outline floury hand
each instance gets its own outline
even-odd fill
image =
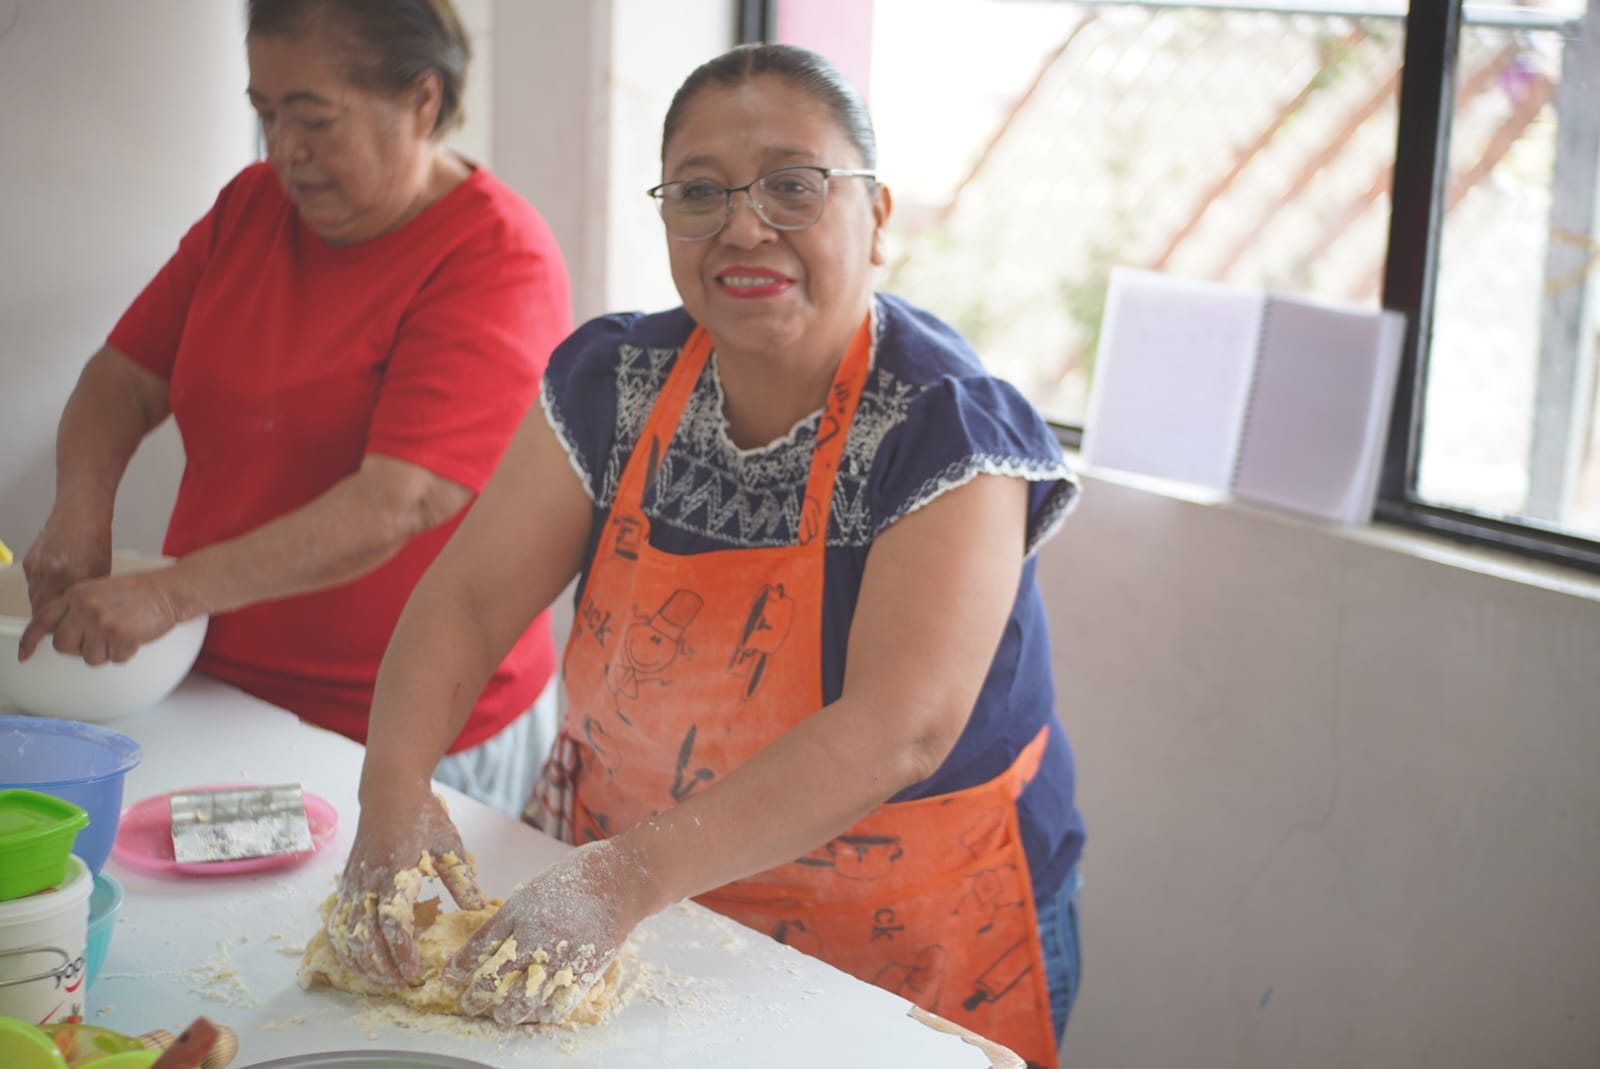
[[[418,981],[423,968],[415,942],[415,904],[426,877],[439,878],[460,909],[482,909],[486,902],[476,882],[475,867],[441,801],[430,793],[412,806],[384,805],[382,815],[364,809],[356,838],[325,926],[333,952],[348,969],[375,982],[395,988]],[[396,819],[391,814],[416,812],[416,819]]]
[[[461,1010],[468,1015],[489,1015],[502,1026],[525,1022],[552,1023],[566,1019],[593,992],[633,927],[649,913],[644,904],[650,877],[639,861],[611,839],[580,846],[516,891],[499,912],[465,943],[444,971],[444,984],[460,994]]]

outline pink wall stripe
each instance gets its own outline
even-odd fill
[[[806,47],[823,55],[835,64],[866,99],[870,93],[871,41],[874,3],[870,0],[779,0],[777,7],[777,42]]]

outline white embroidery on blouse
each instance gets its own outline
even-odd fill
[[[555,433],[570,464],[578,476],[585,493],[593,500],[593,482],[580,451],[571,438],[568,428],[568,422],[562,415],[554,396],[554,391],[541,388],[538,396],[547,421]]]
[[[1043,506],[1036,524],[1026,541],[1025,555],[1031,555],[1056,532],[1076,505],[1080,488],[1075,474],[1061,462],[1043,461],[1007,456],[975,454],[949,466],[940,474],[925,481],[921,489],[896,512],[882,520],[878,527],[879,534],[894,523],[946,493],[966,484],[979,475],[987,474],[1021,478],[1027,481],[1064,481],[1067,485],[1049,496]]]
[[[723,393],[713,355],[697,382],[643,505],[652,520],[728,546],[753,547],[791,545],[795,542],[820,410],[802,419],[784,436],[756,449],[741,449],[733,443],[726,424]],[[893,514],[874,518],[867,490],[872,466],[885,438],[907,419],[914,401],[924,388],[901,380],[879,366],[869,372],[836,477],[828,538],[830,547],[866,546],[889,525],[980,474],[997,474],[1037,481],[1065,481],[1045,502],[1027,543],[1030,554],[1055,532],[1077,501],[1078,484],[1063,460],[977,454],[966,457],[933,476]],[[606,458],[598,506],[612,502],[631,448],[638,439],[679,349],[619,345],[616,375],[617,399],[613,443],[627,443],[626,449],[613,446]],[[587,492],[595,484],[550,390],[541,391],[542,406]],[[874,351],[881,318],[874,315]]]

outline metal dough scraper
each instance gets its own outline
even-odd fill
[[[175,860],[181,863],[228,861],[312,851],[313,847],[300,784],[193,789],[170,795],[172,841]]]

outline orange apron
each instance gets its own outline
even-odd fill
[[[797,545],[673,555],[652,548],[642,502],[664,454],[711,350],[708,334],[696,327],[666,381],[625,469],[591,564],[565,656],[564,677],[570,701],[559,741],[527,818],[572,843],[613,835],[705,789],[758,753],[823,704],[821,642],[825,547],[835,474],[871,362],[870,319],[857,330],[832,384],[817,433]],[[699,902],[1007,1046],[1038,1066],[1057,1066],[1047,983],[1028,868],[1020,836],[1015,800],[1039,766],[1049,736],[1042,730],[1005,774],[960,792],[883,806],[811,854],[702,896]]]

